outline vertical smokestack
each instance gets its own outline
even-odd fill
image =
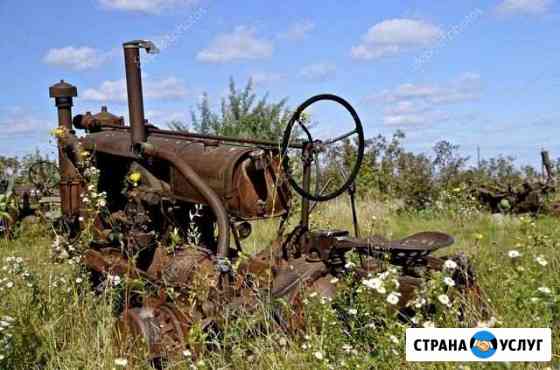
[[[57,108],[58,112],[58,123],[60,127],[64,127],[69,130],[73,129],[72,128],[72,112],[73,98],[77,96],[77,88],[74,86],[65,82],[63,79],[59,83],[55,84],[49,88],[49,93],[50,97],[55,99],[55,104]]]
[[[131,131],[131,139],[133,148],[137,150],[139,145],[146,141],[146,135],[141,73],[140,58],[140,48],[144,48],[149,53],[156,53],[159,51],[151,41],[135,40],[123,44],[124,53],[128,100]]]

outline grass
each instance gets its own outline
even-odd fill
[[[103,369],[124,368],[117,359],[127,359],[127,369],[151,368],[143,359],[144,353],[140,347],[130,353],[120,353],[112,341],[114,318],[111,311],[114,303],[113,289],[108,289],[100,296],[94,296],[86,285],[87,275],[76,263],[53,263],[51,256],[52,239],[41,224],[21,232],[15,240],[0,240],[0,318],[7,316],[13,319],[0,335],[0,369]],[[371,200],[364,200],[358,204],[362,234],[377,233],[395,239],[426,230],[447,232],[455,237],[456,243],[451,247],[437,252],[441,255],[464,252],[475,266],[479,283],[485,292],[499,327],[553,327],[553,362],[546,364],[464,364],[462,368],[560,368],[560,221],[547,217],[533,218],[508,216],[500,219],[461,206],[412,214]],[[230,318],[217,349],[204,352],[196,361],[188,357],[169,365],[170,369],[200,368],[223,369],[296,369],[364,368],[456,369],[460,364],[411,364],[404,361],[404,328],[394,318],[383,297],[341,280],[341,295],[335,299],[340,311],[357,312],[341,323],[331,305],[317,297],[309,297],[306,307],[307,333],[301,337],[289,337],[270,328],[265,309],[256,313]],[[343,198],[320,206],[311,218],[314,227],[352,229],[348,201]],[[277,220],[255,223],[252,236],[243,243],[247,251],[254,252],[266,246],[275,235]],[[451,309],[442,308],[434,320],[438,326],[461,326]],[[367,327],[373,316],[384,321],[382,330]],[[262,335],[255,335],[254,325],[265,322]],[[520,257],[511,259],[507,254],[512,250],[519,251]],[[539,292],[539,287],[550,288],[551,294]],[[347,293],[351,290],[358,291],[352,299]],[[547,264],[543,266],[536,261],[537,256]],[[472,311],[475,318],[477,310],[475,306]],[[436,283],[434,290],[441,289]]]

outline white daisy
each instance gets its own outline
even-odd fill
[[[456,269],[457,267],[457,263],[454,261],[450,259],[449,259],[444,262],[444,268],[450,270]]]
[[[115,365],[121,367],[126,367],[128,363],[127,359],[123,358],[118,358],[114,360]]]
[[[386,300],[389,304],[394,305],[395,305],[399,302],[399,298],[401,295],[400,293],[396,292],[392,292],[387,296]]]
[[[447,277],[444,277],[443,281],[446,285],[451,287],[455,286],[455,282],[451,277],[445,276]]]
[[[536,257],[535,260],[537,263],[544,267],[545,266],[549,263],[548,262],[543,255],[540,255]]]
[[[438,296],[438,299],[441,304],[446,305],[446,306],[450,304],[450,301],[448,296],[444,294],[442,294]]]

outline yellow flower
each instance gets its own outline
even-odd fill
[[[461,187],[457,187],[453,189],[454,190],[452,191],[457,193],[462,191],[462,188]]]
[[[131,182],[136,184],[137,183],[139,182],[142,176],[140,172],[138,171],[133,171],[128,177]]]
[[[51,135],[57,138],[61,138],[66,136],[67,132],[67,131],[65,127],[58,127],[52,130],[51,131]]]
[[[483,239],[483,235],[479,233],[475,233],[477,234],[474,234],[474,238],[477,240],[481,240]]]

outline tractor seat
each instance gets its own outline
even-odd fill
[[[439,232],[420,232],[399,240],[390,241],[380,236],[375,236],[367,239],[372,249],[391,254],[391,263],[399,265],[407,264],[428,255],[437,250],[454,244],[454,238],[447,234]]]

